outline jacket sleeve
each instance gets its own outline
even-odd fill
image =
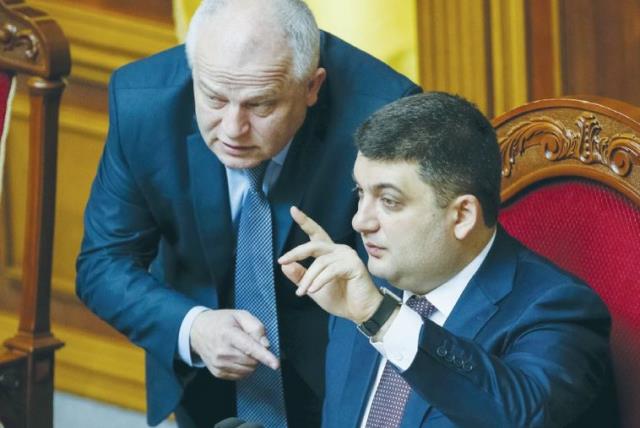
[[[85,211],[84,224],[84,236],[80,254],[77,260],[77,295],[91,310],[148,352],[168,370],[172,370],[180,324],[185,315],[196,303],[156,280],[149,272],[149,265],[157,254],[160,232],[142,193],[137,186],[132,173],[135,166],[125,155],[123,141],[133,130],[120,130],[118,117],[121,112],[117,97],[118,73],[115,73],[109,86],[109,107],[110,127],[102,156]]]
[[[608,343],[610,320],[606,309],[598,297],[587,287],[577,286],[552,288],[525,309],[517,321],[507,327],[491,350],[484,349],[471,340],[459,337],[428,320],[423,324],[418,352],[410,368],[403,373],[403,377],[421,396],[457,425],[464,427],[564,427],[583,413],[606,385],[610,374]]]

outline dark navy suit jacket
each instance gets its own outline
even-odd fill
[[[228,307],[232,291],[235,237],[231,219],[225,169],[201,138],[195,122],[191,73],[185,59],[184,48],[180,46],[122,68],[114,73],[109,87],[110,115],[109,133],[85,213],[85,234],[77,264],[77,294],[92,310],[146,351],[148,422],[156,425],[174,409],[193,370],[178,361],[176,356],[178,331],[184,316],[196,304],[213,308]],[[355,244],[355,236],[349,223],[357,205],[353,194],[351,174],[356,151],[351,140],[354,131],[372,112],[399,97],[419,91],[418,87],[380,62],[329,34],[322,33],[321,64],[329,72],[317,104],[309,110],[305,122],[295,137],[278,181],[269,195],[274,215],[275,248],[278,255],[307,239],[298,228],[292,228],[289,207],[294,204],[306,211],[340,242]],[[327,333],[326,316],[312,301],[295,297],[294,288],[276,268],[276,283],[283,357],[318,396],[322,398],[324,351]],[[217,397],[210,397],[210,405],[216,406]]]
[[[610,320],[606,307],[590,288],[523,247],[500,229],[487,257],[464,291],[442,328],[427,319],[421,331],[418,352],[411,366],[402,375],[413,388],[406,406],[402,427],[413,428],[424,426],[432,428],[457,427],[590,427],[617,426],[608,344]],[[330,336],[327,352],[327,389],[323,412],[323,427],[344,428],[359,426],[381,357],[350,321],[331,317]]]

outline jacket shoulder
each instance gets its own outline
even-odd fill
[[[123,66],[115,71],[112,78],[111,84],[116,86],[117,89],[148,89],[178,86],[183,85],[191,80],[191,71],[187,63],[184,45],[179,45],[145,58],[138,60]]]
[[[327,79],[337,92],[345,94],[357,94],[366,95],[387,100],[392,100],[412,92],[420,91],[419,87],[408,78],[394,70],[383,62],[339,38],[327,32],[322,32],[321,43],[321,54],[320,65],[327,70]]]

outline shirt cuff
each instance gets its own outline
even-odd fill
[[[408,369],[414,360],[418,350],[420,332],[423,324],[423,321],[420,315],[406,305],[402,305],[397,315],[387,331],[380,341],[375,342],[371,339],[370,342],[381,355],[397,367],[400,371],[404,371]]]
[[[191,367],[204,367],[204,364],[197,355],[192,356],[190,345],[190,332],[195,318],[201,313],[210,309],[203,306],[195,306],[187,312],[181,324],[179,332],[178,343],[178,354],[181,360]]]

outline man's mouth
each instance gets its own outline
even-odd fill
[[[253,146],[249,146],[233,144],[222,142],[221,142],[225,149],[225,151],[231,154],[242,154],[246,153],[255,149],[255,147]]]
[[[379,246],[369,242],[365,242],[364,244],[367,252],[371,257],[377,258],[381,257],[382,254],[384,250],[384,247]]]

